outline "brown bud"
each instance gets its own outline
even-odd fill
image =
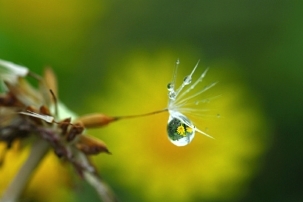
[[[40,109],[40,113],[46,115],[51,115],[50,110],[45,106],[41,106]]]
[[[105,153],[111,154],[107,148],[107,147],[104,142],[98,139],[86,135],[82,135],[81,134],[80,139],[76,146],[77,146],[77,148],[83,152],[88,155],[93,155],[98,154],[102,152],[107,152]]]
[[[87,128],[91,128],[104,126],[118,119],[114,118],[116,117],[110,117],[106,115],[102,114],[88,114],[90,115],[86,115],[79,118],[76,122],[80,122]]]
[[[63,120],[58,123],[59,125],[59,129],[60,127],[62,131],[62,135],[65,135],[67,131],[68,127],[69,126],[71,122],[71,118],[67,118]]]
[[[25,109],[25,111],[38,112],[37,109],[32,106],[27,106]]]
[[[79,135],[83,132],[84,128],[82,124],[78,123],[74,124],[73,124],[71,128],[68,132],[66,138],[67,141],[71,141],[75,139],[74,138],[78,135]]]

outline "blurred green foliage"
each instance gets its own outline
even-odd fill
[[[302,134],[303,94],[299,92],[303,87],[303,27],[302,1],[277,1],[273,0],[253,1],[174,1],[170,0],[138,1],[131,0],[126,2],[115,1],[77,0],[29,1],[20,0],[16,1],[0,1],[0,58],[30,67],[33,72],[41,73],[44,66],[51,64],[58,76],[60,99],[75,112],[81,114],[92,112],[97,108],[111,114],[128,114],[144,112],[145,108],[141,109],[128,103],[129,107],[123,111],[109,111],[106,105],[95,107],[91,100],[93,96],[101,98],[114,95],[118,98],[121,88],[115,90],[116,78],[123,77],[128,71],[126,64],[130,58],[139,60],[147,55],[151,65],[139,67],[136,71],[143,72],[148,68],[158,71],[173,72],[174,59],[168,67],[157,67],[156,58],[163,53],[169,53],[170,58],[181,59],[182,64],[194,64],[199,58],[206,65],[219,72],[221,67],[223,72],[230,77],[228,82],[248,86],[248,94],[259,102],[269,121],[265,131],[272,127],[274,133],[272,145],[260,161],[261,165],[257,174],[246,184],[247,190],[241,194],[241,198],[233,199],[239,201],[303,201],[302,182],[303,159]],[[111,181],[111,177],[103,173],[105,179],[109,180],[115,191],[125,197],[125,201],[143,201],[142,196],[134,190],[128,193],[122,186]],[[139,86],[131,86],[134,91],[145,86],[144,80]],[[227,72],[238,72],[235,77]],[[190,70],[194,65],[184,65]],[[122,100],[127,100],[127,95],[123,94]],[[133,80],[139,79],[140,75]]]

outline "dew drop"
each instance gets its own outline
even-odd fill
[[[174,83],[168,83],[167,87],[168,91],[174,91]]]
[[[192,80],[191,76],[186,76],[183,81],[183,84],[186,85],[190,84]]]
[[[169,118],[167,128],[168,138],[174,145],[179,146],[183,146],[187,145],[191,142],[194,137],[195,133],[195,128],[191,121],[186,117],[180,113],[175,113],[174,116],[169,116]]]
[[[216,115],[218,119],[219,117],[220,119],[221,115],[219,113]]]
[[[174,91],[170,91],[168,94],[169,99],[174,100],[176,99],[176,92]]]

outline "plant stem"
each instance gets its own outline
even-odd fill
[[[18,201],[19,198],[28,183],[29,180],[34,171],[37,167],[47,152],[49,148],[49,144],[44,140],[42,139],[38,139],[33,145],[30,153],[27,159],[9,186],[4,193],[2,197],[1,202],[14,202]]]
[[[85,171],[84,173],[84,177],[89,184],[96,190],[100,198],[103,202],[116,202],[117,200],[114,195],[113,193],[107,185],[98,177],[92,173]]]
[[[167,111],[168,111],[168,108],[166,108],[161,110],[160,110],[147,113],[143,114],[136,115],[122,116],[115,117],[115,120],[128,119],[133,118],[137,118],[141,117],[148,116],[160,113]]]

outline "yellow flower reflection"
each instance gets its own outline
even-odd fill
[[[195,138],[189,145],[182,147],[177,147],[170,143],[166,134],[167,112],[153,116],[118,122],[102,130],[102,134],[112,134],[110,135],[100,135],[101,131],[94,133],[104,139],[113,153],[113,156],[99,158],[99,161],[103,175],[111,179],[110,185],[118,187],[145,201],[162,201],[225,200],[230,200],[239,197],[245,190],[245,186],[253,176],[255,170],[258,164],[258,159],[264,151],[266,143],[264,138],[268,131],[266,121],[254,99],[252,94],[244,87],[244,83],[239,81],[238,77],[232,68],[216,67],[211,67],[205,79],[205,85],[219,81],[217,86],[209,90],[212,96],[223,94],[218,98],[206,103],[200,107],[210,109],[210,113],[193,120],[197,126],[215,138],[215,140],[202,135],[196,134]],[[175,59],[168,54],[163,54],[158,57],[149,58],[137,55],[117,66],[124,66],[126,69],[113,70],[108,85],[114,91],[106,93],[104,86],[100,86],[100,95],[96,97],[89,97],[93,110],[99,107],[101,111],[113,115],[122,115],[137,114],[165,108],[167,104],[167,91],[166,86],[171,78]],[[193,66],[189,66],[181,61],[177,81],[182,82],[183,77],[191,70]],[[205,68],[201,62],[198,69],[201,73]],[[220,119],[215,115],[220,112]]]
[[[183,125],[179,126],[177,129],[177,133],[183,136],[185,135],[185,130]]]

